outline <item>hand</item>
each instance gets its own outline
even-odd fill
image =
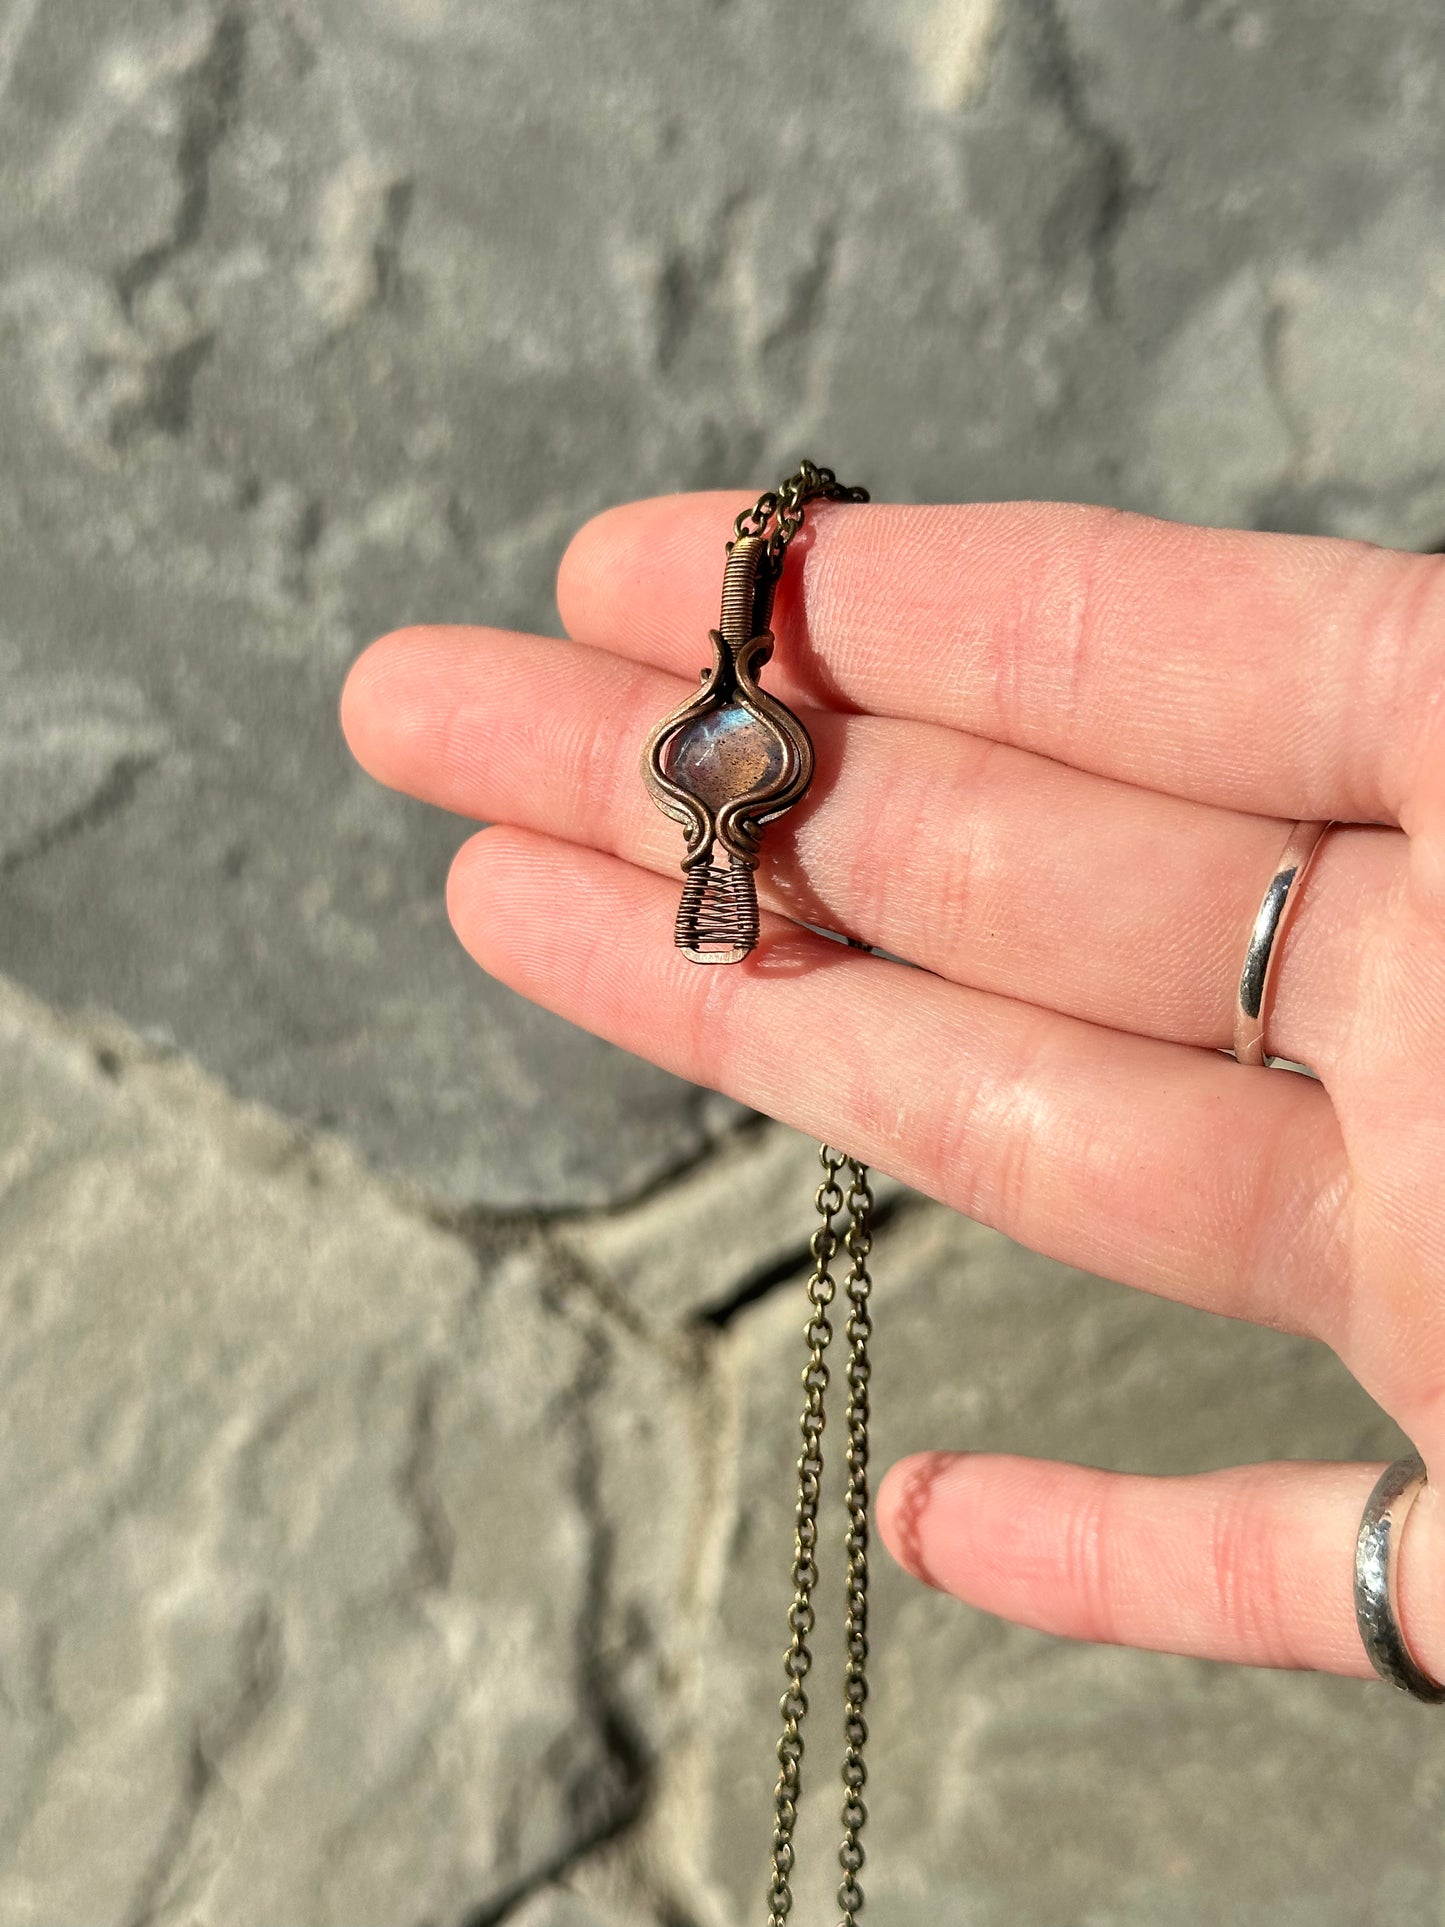
[[[374,644],[352,670],[342,707],[353,751],[381,781],[492,824],[458,853],[447,892],[454,927],[478,963],[526,996],[634,1052],[828,1140],[1048,1255],[1193,1305],[1323,1339],[1445,1474],[1445,561],[1332,541],[1188,529],[1100,510],[1053,506],[815,507],[783,578],[768,685],[805,716],[819,759],[810,799],[766,835],[763,944],[743,966],[700,970],[672,947],[681,834],[653,808],[637,772],[645,732],[695,684],[715,615],[731,496],[645,501],[601,516],[568,549],[558,592],[571,643],[466,627],[403,631]],[[1353,1620],[1351,1570],[1358,1519],[1378,1467],[1281,1463],[1165,1480],[973,1454],[930,1461],[926,1502],[900,1547],[898,1519],[910,1465],[894,1468],[878,1500],[884,1538],[922,1577],[998,1614],[1061,1634],[1249,1663],[1369,1673]],[[1246,934],[1293,821],[1340,819],[1301,889],[1277,969],[1267,1044],[1320,1078],[1241,1067],[1224,1055]],[[1428,1489],[1412,1511],[1400,1576],[1400,1619],[1420,1663],[1445,1678],[1445,1509]],[[857,936],[908,964],[851,951],[802,930],[804,921]]]

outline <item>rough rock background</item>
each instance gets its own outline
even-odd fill
[[[806,1146],[535,1013],[475,974],[446,932],[440,884],[461,828],[377,790],[346,762],[333,719],[343,669],[368,637],[404,619],[475,617],[552,628],[551,572],[569,531],[594,507],[637,491],[768,480],[804,451],[894,497],[1070,495],[1222,522],[1351,532],[1423,547],[1444,538],[1445,29],[1435,0],[656,0],[4,0],[0,22],[0,856],[0,1079],[0,1922],[37,1926],[718,1927],[759,1904],[784,1580]],[[1066,1648],[970,1615],[881,1577],[873,1898],[879,1927],[1189,1927],[1229,1920],[1335,1927],[1445,1921],[1445,1752],[1431,1717],[1370,1688]],[[1391,1429],[1317,1349],[1149,1302],[1048,1266],[915,1199],[896,1195],[881,1250],[880,1449],[975,1442],[1169,1470],[1275,1453],[1389,1454]],[[832,1813],[811,1822],[819,1896]]]

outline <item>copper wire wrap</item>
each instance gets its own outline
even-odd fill
[[[761,685],[758,676],[772,655],[771,604],[786,552],[814,500],[867,502],[867,491],[839,484],[833,471],[803,461],[797,472],[738,516],[727,552],[719,627],[709,634],[714,660],[691,695],[652,727],[642,751],[641,773],[655,804],[684,831],[683,884],[675,931],[678,948],[696,964],[740,964],[759,942],[760,922],[755,876],[764,829],[805,797],[814,771],[814,748],[803,720]],[[793,1598],[789,1613],[767,1905],[767,1927],[791,1927],[794,1864],[819,1567],[819,1517],[824,1467],[823,1446],[840,1244],[847,1251],[846,1559],[843,1795],[838,1927],[858,1927],[863,1891],[869,1636],[871,1251],[874,1201],[864,1164],[823,1143],[812,1256],[794,1527]]]
[[[769,570],[766,546],[758,537],[746,537],[735,541],[730,547],[724,573],[719,626],[719,632],[733,647],[739,647],[752,636],[766,630],[770,621],[775,579]]]
[[[731,960],[752,950],[757,944],[760,927],[759,909],[753,869],[734,856],[726,864],[714,861],[687,872],[674,928],[676,945],[697,961],[719,956]]]
[[[733,855],[724,863],[716,858],[687,872],[675,924],[675,944],[695,961],[735,960],[755,949],[761,931],[754,867]],[[729,645],[738,647],[767,626],[771,609],[773,585],[766,568],[766,545],[757,537],[736,540],[730,548],[724,573],[718,632]]]
[[[814,749],[803,721],[759,683],[759,675],[773,653],[772,605],[787,546],[802,527],[805,506],[815,500],[867,501],[866,491],[840,485],[832,471],[803,462],[796,475],[737,517],[727,551],[718,628],[709,634],[714,659],[692,694],[653,727],[642,750],[642,774],[656,805],[685,830],[684,885],[675,924],[676,944],[690,960],[704,965],[743,962],[759,941],[760,923],[755,876],[765,827],[805,797],[814,771]]]

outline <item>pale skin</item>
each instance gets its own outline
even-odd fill
[[[1144,1290],[1326,1342],[1445,1477],[1445,560],[1336,541],[1200,530],[1094,509],[1040,504],[933,507],[817,505],[791,554],[774,617],[778,648],[764,680],[808,723],[819,757],[811,795],[764,840],[760,949],[742,966],[699,969],[672,947],[680,833],[650,803],[637,769],[646,730],[694,687],[717,611],[724,539],[743,496],[663,497],[610,511],[583,528],[563,558],[557,594],[570,642],[466,626],[404,629],[368,648],[346,682],[341,717],[352,751],[379,781],[490,824],[460,849],[447,886],[451,921],[477,964],[516,990],[618,1045],[830,1141],[1037,1250]],[[1242,1663],[1369,1675],[1354,1623],[1350,1577],[1357,1524],[1378,1465],[1285,1463],[1161,1479],[947,1448],[927,1463],[926,1503],[900,1543],[900,1506],[919,1461],[892,1468],[877,1500],[881,1536],[922,1578],[986,1610],[1057,1634]],[[1278,964],[1267,1043],[1319,1076],[1241,1067],[1224,1054],[1246,932],[1293,821],[1336,819],[1301,890]],[[1445,1505],[1427,1488],[1410,1516],[1400,1575],[1400,1617],[1420,1664],[1445,1679]],[[851,934],[906,964],[829,944],[802,922]],[[841,1057],[815,1047],[825,1033],[850,1040]]]

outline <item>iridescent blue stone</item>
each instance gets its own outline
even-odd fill
[[[740,704],[730,703],[696,718],[669,740],[664,752],[663,765],[672,781],[713,811],[729,801],[766,792],[777,784],[785,769],[786,747],[778,733]]]

